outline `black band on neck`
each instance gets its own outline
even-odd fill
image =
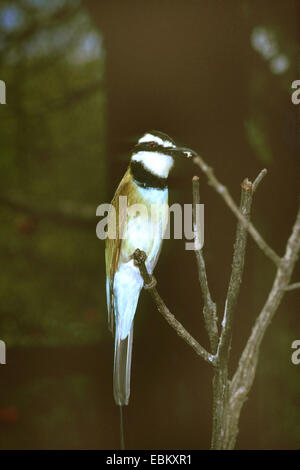
[[[146,188],[165,189],[167,186],[167,178],[160,177],[152,173],[152,172],[145,168],[142,162],[132,160],[130,166],[132,176],[137,185],[141,187]]]

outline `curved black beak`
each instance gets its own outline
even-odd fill
[[[179,157],[183,157],[189,159],[197,156],[197,153],[191,149],[184,147],[171,147],[173,148],[168,148],[168,153],[174,157],[175,158],[179,156]]]

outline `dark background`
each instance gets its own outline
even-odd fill
[[[7,364],[0,366],[0,448],[117,448],[119,444],[119,413],[112,396],[113,342],[106,326],[104,243],[96,238],[96,206],[110,199],[128,164],[131,147],[142,133],[153,128],[168,133],[178,142],[198,150],[238,201],[241,182],[246,176],[253,180],[264,166],[269,170],[255,197],[252,220],[265,239],[281,255],[295,217],[299,196],[299,108],[291,103],[291,82],[299,77],[299,1],[169,1],[71,1],[21,0],[0,3],[0,78],[7,83],[7,105],[0,105],[1,124],[0,191],[0,338],[7,344]],[[124,411],[127,448],[165,448],[208,449],[211,430],[211,370],[164,322],[146,294],[142,292],[136,317],[130,406]],[[258,449],[300,448],[300,392],[299,367],[291,363],[291,342],[299,337],[299,293],[288,292],[264,340],[254,386],[242,412],[237,448]],[[202,320],[202,306],[194,254],[184,250],[184,240],[166,241],[156,271],[160,294],[176,317],[205,347],[209,347]],[[230,272],[236,220],[200,174],[201,200],[205,205],[205,254],[212,293],[221,318]],[[274,276],[274,267],[249,239],[243,283],[235,317],[232,356],[232,372],[255,320],[263,305]],[[177,167],[170,181],[170,202],[191,202],[191,179],[197,168]],[[299,281],[299,266],[294,278]]]

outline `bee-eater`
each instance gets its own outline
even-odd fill
[[[176,146],[174,140],[164,133],[156,131],[146,132],[139,140],[132,152],[129,166],[116,191],[111,204],[117,221],[116,238],[106,238],[105,256],[106,260],[106,284],[109,326],[115,335],[114,369],[113,388],[116,405],[128,405],[130,393],[130,379],[134,318],[140,293],[143,286],[143,280],[138,269],[133,262],[132,255],[137,248],[144,251],[147,255],[146,264],[148,272],[152,274],[160,253],[163,238],[168,222],[168,179],[169,173],[177,157],[189,158],[195,155],[191,149]],[[119,225],[120,199],[126,195],[129,208],[134,204],[142,205],[146,210],[135,212],[125,211],[125,215],[121,216]],[[149,215],[151,208],[151,218]]]

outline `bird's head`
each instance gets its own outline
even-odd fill
[[[196,154],[193,150],[183,147],[177,146],[172,138],[171,139],[168,135],[158,131],[151,131],[144,134],[138,141],[133,150],[131,160],[133,162],[140,162],[147,171],[160,178],[167,178],[176,158],[183,158],[187,159],[196,156]]]

